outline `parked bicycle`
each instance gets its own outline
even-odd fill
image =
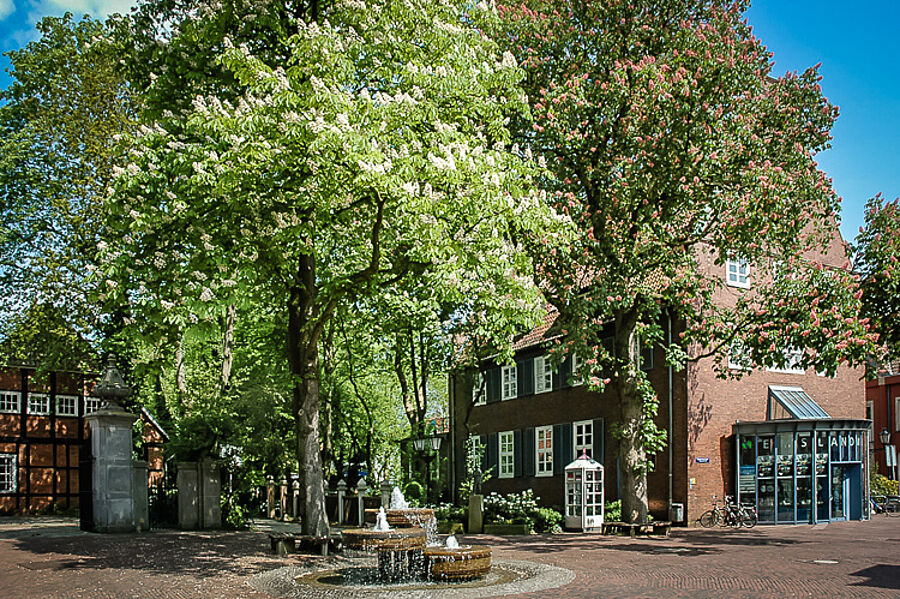
[[[900,516],[900,496],[894,496],[872,495],[870,498],[873,510],[877,514],[884,514],[890,517]]]
[[[758,518],[755,508],[753,506],[741,505],[734,502],[732,496],[726,496],[724,504],[720,504],[718,498],[714,495],[714,504],[713,508],[703,513],[698,520],[700,525],[707,528],[718,526],[745,527],[751,528],[757,524]]]

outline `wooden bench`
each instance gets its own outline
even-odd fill
[[[336,537],[317,537],[295,533],[276,532],[268,534],[272,551],[279,555],[285,555],[296,551],[299,543],[300,548],[316,548],[320,551],[322,556],[328,556],[330,543],[336,543],[340,540]]]
[[[671,529],[671,522],[667,521],[656,521],[646,524],[636,524],[620,522],[603,522],[602,534],[616,534],[627,535],[633,538],[639,534],[644,535],[649,535],[668,536]]]

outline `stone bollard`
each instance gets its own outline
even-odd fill
[[[299,499],[300,483],[298,479],[294,479],[292,486],[292,492],[293,508],[292,515],[295,521],[299,520]]]
[[[367,484],[364,478],[361,477],[357,485],[358,497],[358,507],[359,523],[360,527],[365,527],[364,514],[364,499],[368,490]]]
[[[344,499],[347,488],[347,483],[342,479],[337,482],[337,517],[338,525],[344,524]]]
[[[288,499],[288,485],[287,478],[283,476],[280,482],[280,497],[281,521],[285,521],[287,519]]]
[[[276,510],[275,497],[275,482],[273,476],[267,477],[266,490],[267,517],[270,519],[274,519]]]
[[[380,483],[381,505],[384,509],[388,509],[390,505],[391,494],[393,486],[390,481],[384,480]]]

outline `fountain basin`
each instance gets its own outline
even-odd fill
[[[434,521],[434,513],[433,509],[427,508],[407,508],[403,509],[385,509],[388,524],[392,527],[397,528],[424,527],[428,521]],[[365,509],[364,522],[375,524],[378,511],[377,509]]]
[[[395,550],[421,550],[425,548],[426,542],[426,531],[421,528],[406,528],[381,531],[369,528],[357,528],[355,529],[347,529],[342,531],[342,543],[344,547],[353,550],[374,553],[383,547]]]
[[[491,570],[491,547],[484,545],[472,545],[455,548],[450,548],[438,546],[425,548],[424,553],[428,576],[432,580],[444,580],[449,581],[466,580],[483,577]]]

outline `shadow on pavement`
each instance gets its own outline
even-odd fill
[[[685,543],[691,544],[708,545],[762,546],[784,546],[800,544],[807,541],[770,536],[764,532],[729,530],[724,529],[720,531],[702,531],[692,530],[684,532],[674,533],[673,537]]]
[[[879,564],[850,574],[851,576],[866,577],[867,579],[851,583],[851,586],[864,586],[888,589],[900,590],[900,566],[896,565]]]

